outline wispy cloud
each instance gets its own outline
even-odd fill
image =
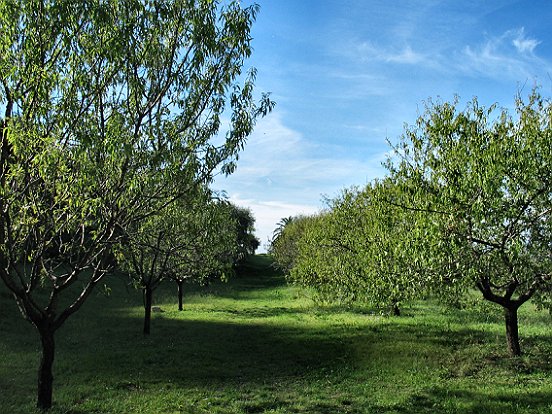
[[[450,38],[448,42],[441,41],[430,44],[418,41],[413,37],[408,40],[392,40],[383,43],[376,40],[349,39],[349,47],[334,48],[332,53],[347,59],[350,64],[347,68],[350,78],[355,74],[364,76],[368,85],[376,84],[373,79],[382,78],[386,74],[391,80],[398,72],[404,77],[411,67],[415,67],[420,77],[433,76],[433,79],[445,81],[464,76],[495,79],[499,81],[507,81],[522,82],[528,79],[542,78],[552,70],[552,63],[539,56],[538,51],[541,40],[531,36],[522,27],[508,30],[498,35],[487,35],[485,39],[479,42],[471,36],[467,42],[462,38]],[[381,92],[395,93],[397,91],[379,87]],[[358,82],[363,82],[362,78],[357,76]]]
[[[541,42],[539,40],[527,37],[524,28],[507,31],[501,35],[489,38],[479,46],[465,46],[460,59],[462,63],[461,68],[467,73],[475,76],[498,77],[502,78],[507,77],[517,81],[521,81],[541,75],[549,71],[549,63],[538,57],[535,52],[537,47]]]
[[[229,177],[219,177],[214,184],[215,189],[224,189],[231,200],[238,204],[251,208],[257,220],[257,235],[264,243],[271,235],[277,222],[283,217],[301,214],[312,214],[321,208],[323,195],[335,196],[343,187],[354,185],[362,185],[385,173],[381,163],[385,158],[385,153],[374,151],[370,156],[368,152],[364,159],[358,160],[358,154],[347,147],[347,140],[343,139],[344,147],[335,144],[324,144],[307,138],[297,131],[285,125],[282,114],[276,111],[260,121],[239,159],[237,171]]]
[[[522,29],[517,30],[517,33],[511,42],[520,53],[526,53],[533,54],[535,49],[541,42],[535,39],[527,38],[525,35],[524,28],[520,28]]]
[[[411,65],[418,65],[430,62],[424,54],[414,51],[410,45],[407,45],[401,48],[390,48],[377,45],[372,42],[360,42],[356,47],[356,52],[361,60],[365,61],[377,61],[381,62]]]
[[[340,146],[338,141],[332,144],[327,144],[317,141],[315,136],[311,139],[285,125],[282,119],[282,114],[277,111],[260,121],[240,158],[237,171],[229,178],[233,181],[241,182],[245,185],[269,185],[274,189],[281,186],[289,191],[298,190],[302,192],[301,198],[306,199],[305,190],[309,190],[308,198],[313,199],[312,192],[325,188],[331,188],[337,185],[342,186],[358,183],[358,177],[366,176],[370,179],[380,172],[379,162],[374,161],[379,158],[379,152],[364,160],[355,159],[358,154],[354,153],[347,145],[346,137],[336,137],[336,140],[341,140],[345,146]],[[320,193],[316,193],[314,197],[319,197]]]
[[[234,204],[249,208],[254,214],[256,221],[255,226],[257,236],[261,242],[261,246],[260,251],[265,251],[268,243],[270,240],[278,222],[285,217],[301,215],[310,215],[315,214],[320,211],[319,207],[311,205],[296,204],[277,200],[260,200],[253,198],[248,198],[239,193],[230,195],[229,200]]]

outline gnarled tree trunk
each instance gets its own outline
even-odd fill
[[[495,294],[492,289],[488,279],[481,279],[477,286],[482,293],[485,299],[500,305],[504,309],[507,345],[509,352],[512,357],[516,357],[521,355],[521,350],[519,338],[518,323],[518,309],[534,295],[534,286],[529,289],[520,295],[516,300],[512,299],[513,295],[519,284],[514,281],[507,287],[503,296]]]

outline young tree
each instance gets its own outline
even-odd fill
[[[269,252],[273,258],[276,265],[287,274],[294,268],[299,252],[299,242],[303,236],[306,228],[313,218],[309,216],[298,216],[282,220],[275,232],[277,236],[273,238],[269,248]],[[285,220],[285,223],[280,230],[281,225]]]
[[[236,2],[222,4],[209,0],[138,0],[87,2],[63,0],[5,0],[0,3],[0,98],[3,114],[0,124],[0,277],[12,294],[22,313],[38,330],[42,344],[42,357],[39,368],[37,406],[47,410],[51,405],[55,347],[54,334],[81,306],[112,265],[110,248],[120,240],[129,226],[155,214],[187,192],[189,183],[209,181],[213,171],[220,167],[225,174],[233,171],[237,154],[252,130],[256,117],[267,113],[273,105],[265,95],[259,107],[253,101],[254,71],[241,86],[236,83],[251,49],[250,28],[257,11],[257,6],[243,8]],[[225,139],[220,141],[221,114],[229,110],[231,121]]]
[[[484,298],[501,306],[504,310],[507,342],[511,356],[521,355],[517,314],[519,307],[531,299],[543,306],[550,305],[552,282],[552,230],[550,218],[552,214],[552,105],[534,91],[526,103],[518,98],[514,117],[504,110],[496,113],[496,107],[482,108],[474,99],[463,112],[457,109],[457,103],[430,103],[413,128],[408,129],[396,150],[398,162],[389,164],[392,178],[399,185],[407,198],[406,202],[397,203],[404,211],[417,212],[415,226],[425,242],[411,249],[412,260],[421,263],[425,274],[436,289],[458,287],[459,291],[476,287]],[[421,273],[404,268],[415,278]]]
[[[212,200],[208,205],[195,207],[182,222],[185,241],[185,247],[176,255],[172,259],[172,271],[168,274],[169,278],[175,281],[177,285],[179,311],[183,311],[183,282],[207,283],[211,278],[216,277],[224,280],[233,273],[233,267],[240,250],[239,235],[239,226],[234,215],[236,207],[224,200]]]
[[[144,315],[143,334],[150,334],[153,293],[164,280],[172,279],[177,282],[179,289],[179,304],[182,309],[182,281],[192,278],[197,280],[216,274],[220,276],[224,274],[224,270],[231,267],[233,251],[237,250],[236,235],[236,226],[227,203],[212,200],[210,191],[202,190],[195,195],[179,199],[164,209],[157,216],[152,216],[127,230],[124,241],[118,248],[118,256],[121,269],[128,273],[136,286],[142,290],[144,298]]]

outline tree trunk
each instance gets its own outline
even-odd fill
[[[519,340],[518,325],[518,307],[512,306],[508,307],[505,307],[505,314],[506,334],[508,346],[509,351],[511,356],[520,356],[521,352]]]
[[[178,291],[178,302],[179,306],[178,310],[181,311],[183,310],[183,281],[179,280],[177,281]]]
[[[144,297],[144,307],[145,311],[144,318],[143,335],[150,335],[151,316],[152,300],[153,290],[148,286],[143,289]]]
[[[395,316],[399,316],[401,315],[401,311],[399,305],[397,303],[393,303],[392,307],[393,311],[393,315]]]
[[[54,330],[50,328],[39,329],[42,346],[42,355],[39,367],[38,376],[38,384],[37,407],[40,409],[45,410],[49,409],[52,405],[53,375],[52,370],[54,359],[55,351]]]

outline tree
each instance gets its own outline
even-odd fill
[[[210,192],[206,190],[200,190],[197,194],[177,200],[158,214],[140,222],[138,226],[127,230],[124,241],[117,250],[121,268],[128,273],[136,286],[142,290],[144,298],[144,317],[143,334],[150,334],[153,293],[164,280],[171,279],[177,282],[179,294],[179,309],[182,310],[182,284],[184,280],[194,279],[199,280],[215,274],[219,276],[224,275],[224,270],[231,267],[233,251],[237,250],[236,235],[236,226],[226,203],[212,200]]]
[[[120,241],[128,227],[156,214],[188,191],[190,185],[209,181],[214,170],[220,168],[224,174],[233,172],[238,151],[242,148],[258,117],[269,112],[273,104],[265,94],[260,105],[253,102],[254,71],[238,86],[245,58],[251,56],[250,28],[257,11],[257,6],[241,8],[238,2],[224,3],[208,0],[138,0],[87,2],[63,0],[5,0],[0,3],[0,99],[3,112],[0,126],[0,277],[12,294],[23,316],[35,326],[42,341],[42,355],[38,376],[38,408],[48,409],[52,402],[52,369],[55,352],[54,334],[83,304],[94,288],[112,267],[112,246]],[[220,139],[221,117],[225,110],[231,118],[225,139]]]
[[[254,226],[255,222],[255,218],[250,209],[232,205],[232,215],[236,223],[237,239],[236,239],[238,248],[234,260],[234,264],[241,262],[249,256],[254,254],[260,243],[254,234],[255,228]]]
[[[396,149],[397,161],[389,164],[392,179],[401,186],[407,201],[396,204],[404,210],[416,213],[415,227],[425,242],[411,249],[412,260],[422,265],[423,271],[435,289],[455,287],[460,291],[475,288],[481,292],[483,298],[499,305],[504,309],[507,342],[510,354],[515,357],[521,354],[518,330],[518,308],[531,299],[543,306],[550,306],[552,266],[552,230],[550,217],[552,213],[552,105],[534,90],[526,103],[518,97],[514,117],[504,110],[497,112],[496,107],[482,108],[474,99],[463,112],[457,109],[458,103],[430,103],[414,127],[408,128]],[[421,273],[404,268],[414,279]]]
[[[283,232],[286,226],[291,223],[294,219],[294,217],[293,216],[289,216],[281,219],[280,220],[277,224],[275,230],[273,231],[272,242],[278,238]]]
[[[406,265],[413,266],[409,252],[411,245],[418,242],[416,235],[412,231],[411,216],[392,204],[400,195],[398,187],[388,178],[368,185],[362,190],[355,188],[344,190],[340,196],[328,201],[328,208],[326,212],[310,222],[297,243],[298,253],[291,270],[291,279],[298,284],[314,288],[321,300],[325,301],[345,303],[357,301],[392,311],[396,316],[400,315],[400,304],[418,296],[425,290],[421,279],[415,280],[406,277],[403,269]]]
[[[282,219],[283,228],[280,231],[278,228],[274,231],[278,233],[277,237],[273,237],[269,250],[269,252],[273,258],[276,265],[288,275],[295,265],[299,252],[298,242],[302,238],[307,227],[314,217],[306,216],[297,216],[292,218]]]
[[[176,282],[178,289],[178,301],[179,311],[183,311],[183,282],[207,283],[211,278],[216,277],[224,280],[233,273],[234,262],[240,251],[239,234],[239,226],[234,215],[236,207],[225,200],[212,200],[204,206],[198,204],[190,211],[182,222],[182,236],[184,240],[184,246],[177,255],[172,258],[172,269],[168,277]]]

